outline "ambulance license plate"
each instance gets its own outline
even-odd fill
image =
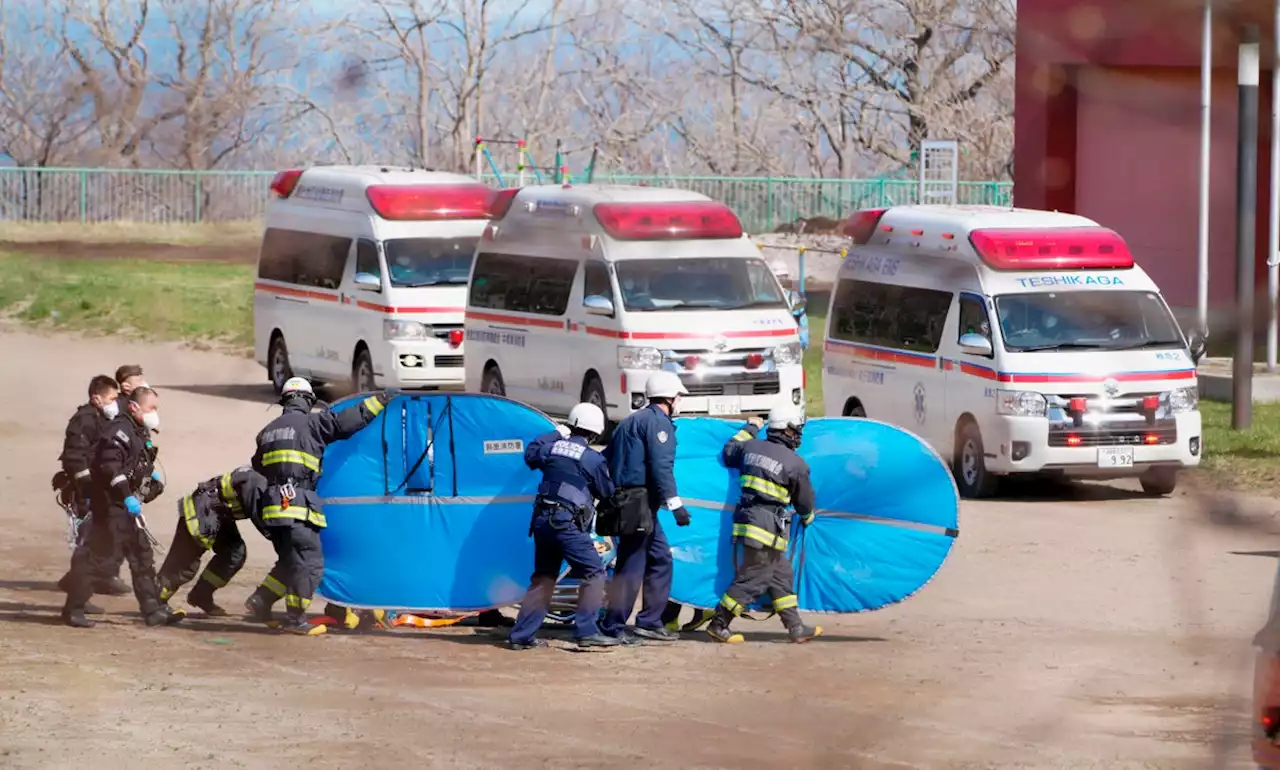
[[[714,416],[727,416],[740,414],[741,410],[740,399],[731,397],[710,397],[708,400],[708,414]]]
[[[1133,466],[1134,462],[1133,447],[1098,447],[1097,464],[1098,468],[1128,468]]]

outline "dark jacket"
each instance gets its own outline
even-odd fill
[[[594,501],[612,496],[615,489],[604,456],[590,448],[586,439],[579,436],[564,437],[557,431],[552,431],[537,438],[527,446],[524,456],[527,466],[542,473],[535,505],[535,514],[561,506],[572,513],[580,524],[585,524],[595,513]]]
[[[734,540],[756,548],[769,547],[784,551],[787,547],[789,523],[788,506],[792,506],[800,516],[813,512],[814,496],[808,464],[779,437],[771,435],[764,441],[756,437],[759,429],[749,423],[728,441],[722,451],[722,458],[726,467],[740,471],[741,496],[734,513],[732,535]]]
[[[315,489],[320,474],[323,454],[329,443],[350,437],[374,419],[391,398],[384,392],[367,397],[355,407],[336,412],[328,409],[312,412],[308,401],[300,398],[287,402],[281,415],[273,420],[257,435],[252,467],[266,479],[268,487],[267,496],[260,513],[262,523],[267,526],[290,524],[291,520],[306,521],[318,527],[326,526]],[[280,494],[280,488],[287,483],[292,483],[298,496],[286,505]]]
[[[62,469],[74,484],[81,499],[88,497],[91,489],[91,467],[103,429],[109,422],[100,409],[89,402],[78,408],[67,424],[62,452],[59,458]]]
[[[612,438],[602,454],[608,462],[611,479],[619,488],[646,487],[649,491],[650,504],[653,510],[663,507],[673,508],[680,506],[674,474],[674,464],[676,447],[674,423],[668,415],[657,406],[652,404],[623,419],[617,426]]]
[[[192,493],[182,498],[178,504],[179,514],[183,519],[192,538],[206,549],[212,548],[214,540],[223,526],[235,526],[235,520],[247,518],[262,506],[262,499],[267,487],[266,479],[250,467],[242,466],[232,471],[200,483]]]
[[[96,447],[95,456],[91,469],[93,512],[97,513],[124,512],[124,500],[131,496],[139,496],[144,484],[154,471],[154,455],[150,439],[150,431],[127,414],[121,414],[104,426]]]

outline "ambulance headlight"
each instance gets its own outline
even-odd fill
[[[773,357],[776,364],[783,365],[799,364],[802,361],[803,351],[799,342],[790,342],[778,346],[773,349]]]
[[[1034,392],[1024,391],[998,390],[997,395],[997,413],[1002,415],[1021,416],[1045,416],[1047,408],[1047,402],[1043,395]]]
[[[392,319],[383,319],[383,334],[385,340],[423,340],[432,336],[433,332],[431,326],[415,321]]]
[[[655,348],[645,347],[618,346],[618,366],[622,369],[649,369],[656,370],[662,368],[662,352]]]
[[[1170,412],[1177,413],[1194,411],[1198,405],[1198,389],[1194,387],[1185,387],[1175,389],[1169,392],[1169,402]]]

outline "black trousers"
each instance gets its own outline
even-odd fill
[[[287,616],[293,621],[300,621],[310,606],[313,597],[323,577],[324,563],[320,537],[320,528],[306,522],[295,520],[285,520],[265,527],[277,553],[277,562],[268,579],[273,576],[284,585]]]
[[[225,523],[219,530],[212,543],[213,557],[200,576],[200,581],[192,590],[192,594],[211,598],[214,591],[226,585],[242,568],[246,560],[247,551],[245,542],[234,523]],[[199,570],[202,559],[207,549],[191,535],[187,522],[179,517],[174,537],[158,575],[161,600],[166,600],[194,578]]]
[[[790,561],[785,552],[769,547],[756,548],[744,543],[737,546],[740,552],[737,556],[734,580],[720,600],[719,615],[723,622],[739,615],[757,600],[767,593],[771,596],[774,609],[788,629],[799,626],[801,622],[797,607],[797,598],[794,592],[794,572]]]
[[[73,553],[69,578],[70,584],[65,607],[69,611],[82,610],[94,592],[93,584],[97,576],[122,559],[129,564],[134,592],[144,617],[157,611],[162,607],[156,578],[152,548],[134,517],[122,508],[111,507],[105,511],[96,511],[89,523],[89,533],[83,544],[77,547]]]

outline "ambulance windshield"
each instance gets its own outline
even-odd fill
[[[1137,291],[1080,291],[1012,294],[996,297],[995,303],[1006,351],[1015,352],[1055,350],[1127,350],[1185,345],[1176,322],[1158,293]]]
[[[616,263],[616,272],[624,306],[627,311],[658,311],[711,309],[722,310],[780,308],[786,310],[789,306],[772,272],[763,260],[751,258],[690,258],[684,259],[624,260]]]
[[[470,237],[390,239],[384,242],[385,257],[392,287],[411,288],[440,285],[463,285],[467,283],[474,250],[480,238]]]

